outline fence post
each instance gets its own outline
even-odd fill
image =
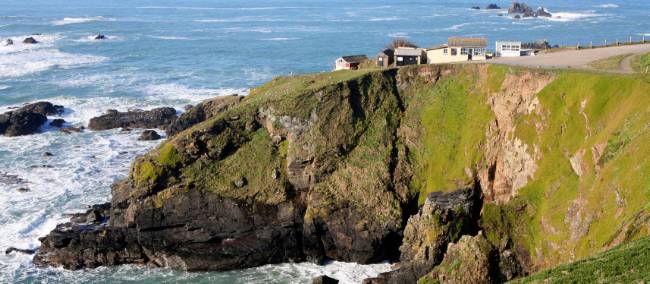
[[[590,48],[593,49],[593,41],[590,41]]]
[[[645,35],[643,35],[642,38],[642,43],[645,44]]]
[[[578,42],[576,49],[579,50],[580,48],[580,42]]]
[[[616,39],[616,46],[619,46],[620,44],[618,39]]]
[[[629,39],[629,43],[632,44],[632,36],[630,36]]]
[[[606,38],[605,40],[605,47],[609,46],[608,45],[608,42]]]

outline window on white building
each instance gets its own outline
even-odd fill
[[[403,57],[397,57],[397,61],[402,62],[403,61]]]
[[[468,50],[465,48],[461,48],[461,55],[467,55],[468,54]]]

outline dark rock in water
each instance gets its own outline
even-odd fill
[[[449,193],[435,192],[429,194],[424,205],[420,208],[419,213],[410,217],[405,228],[403,242],[400,248],[401,255],[398,269],[386,273],[382,273],[379,277],[371,279],[367,283],[414,283],[429,272],[442,261],[448,244],[455,242],[464,234],[475,234],[478,230],[478,221],[482,204],[481,190],[477,188],[468,188]]]
[[[82,126],[80,127],[70,127],[60,128],[59,131],[60,131],[67,134],[78,133],[83,132],[84,129],[86,129]]]
[[[537,9],[536,14],[537,17],[552,17],[552,14],[545,9],[546,8],[541,7]]]
[[[134,230],[126,228],[112,228],[93,225],[79,225],[71,223],[59,224],[47,237],[40,239],[41,246],[34,257],[33,263],[40,266],[48,264],[59,266],[68,269],[92,268],[105,265],[114,265],[130,263],[145,263],[147,258],[145,253],[138,243],[138,237]]]
[[[148,111],[137,110],[124,112],[110,112],[104,115],[97,117],[91,119],[88,127],[92,130],[105,130],[123,127],[132,128],[165,128],[177,118],[176,110],[169,107],[165,107],[161,108],[158,108]]]
[[[12,39],[8,39],[5,41],[5,45],[7,46],[15,44],[14,43]]]
[[[101,34],[96,35],[93,39],[96,40],[101,40],[106,39],[106,36]]]
[[[54,155],[50,152],[45,152],[43,155],[43,156],[48,157],[52,156]]]
[[[32,254],[36,253],[36,250],[34,249],[21,249],[13,247],[10,247],[5,250],[5,254],[10,254],[14,252],[26,254]]]
[[[29,112],[38,113],[46,116],[49,115],[59,115],[63,113],[64,111],[64,107],[60,105],[55,105],[49,102],[38,102],[34,103],[28,104],[20,108],[20,110]]]
[[[28,37],[23,40],[24,45],[25,44],[35,44],[39,42],[32,37]]]
[[[23,193],[31,191],[27,188],[23,187],[19,188],[18,187],[17,191]]]
[[[494,10],[501,9],[501,7],[496,4],[491,4],[487,5],[485,9],[490,10]]]
[[[472,6],[471,9],[478,10],[482,9],[478,6]]]
[[[20,108],[0,115],[0,134],[3,134],[7,136],[15,136],[26,135],[34,133],[41,125],[47,121],[47,115],[56,115],[63,112],[63,107],[47,102],[38,102],[36,103],[28,104]]]
[[[166,132],[170,137],[194,125],[204,121],[232,107],[240,102],[243,98],[243,96],[232,95],[234,96],[223,96],[202,102],[191,108],[184,113],[170,125]]]
[[[6,136],[18,136],[31,134],[37,131],[41,125],[47,121],[47,116],[37,113],[23,111],[19,109],[19,110],[8,112],[0,115],[0,134],[4,134]]]
[[[545,8],[541,7],[535,10],[526,4],[525,3],[513,2],[509,8],[507,12],[511,15],[515,15],[515,18],[519,19],[523,17],[523,18],[538,17],[552,17],[552,14],[548,12]]]
[[[530,8],[526,3],[512,2],[508,10],[508,13],[511,14],[524,14],[533,12],[532,8]]]
[[[136,263],[190,270],[224,270],[257,266],[269,263],[277,263],[301,258],[299,251],[300,236],[295,227],[300,218],[295,207],[288,202],[274,206],[266,204],[242,202],[219,197],[218,195],[199,191],[189,191],[185,197],[174,201],[174,208],[169,207],[125,208],[128,204],[118,201],[129,197],[123,195],[122,189],[113,187],[115,207],[111,210],[110,227],[95,223],[79,225],[71,223],[61,224],[47,236],[41,239],[42,245],[34,259],[35,264],[41,266],[47,265],[60,266],[69,269],[77,269],[131,263]],[[129,196],[129,190],[123,193]],[[178,224],[192,224],[187,226]]]
[[[339,283],[339,280],[335,279],[325,275],[323,275],[312,279],[312,284],[335,284]]]
[[[188,111],[194,107],[193,105],[188,105],[190,104],[186,105],[185,104],[184,109],[186,111]]]
[[[118,110],[114,109],[108,109],[107,111],[106,109],[106,114],[117,114],[118,112]]]
[[[160,139],[161,137],[156,131],[152,130],[144,130],[138,139],[140,141],[151,141]]]
[[[66,121],[63,119],[55,119],[50,122],[50,126],[51,126],[55,127],[60,128],[64,125]]]

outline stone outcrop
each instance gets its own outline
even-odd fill
[[[449,244],[443,260],[436,268],[425,277],[425,279],[431,279],[431,282],[446,283],[464,283],[487,284],[500,282],[498,274],[497,255],[496,251],[483,235],[480,233],[475,236],[464,235],[457,243]]]
[[[26,38],[21,42],[24,44],[37,44],[38,42],[37,40],[32,37],[28,37]]]
[[[141,134],[138,139],[140,141],[150,141],[157,140],[161,139],[161,136],[154,130],[144,130]]]
[[[205,101],[187,109],[187,111],[180,115],[166,130],[168,136],[172,136],[190,127],[213,117],[238,104],[244,97],[236,95],[224,96]]]
[[[482,200],[480,188],[467,188],[449,193],[434,192],[430,194],[418,214],[410,217],[404,231],[403,243],[400,248],[401,254],[399,266],[396,270],[383,274],[374,279],[369,279],[367,283],[414,283],[420,278],[424,276],[442,261],[448,244],[455,242],[462,236],[468,234],[476,234],[478,227],[477,221],[480,213]]]
[[[338,280],[325,275],[323,275],[312,279],[312,284],[336,284],[340,282]]]
[[[536,10],[524,3],[517,2],[513,2],[509,8],[507,12],[511,15],[517,16],[525,18],[536,17],[552,17],[552,14],[548,12],[544,7],[540,7]]]
[[[89,129],[97,131],[119,128],[165,128],[177,117],[175,108],[163,107],[161,108],[156,108],[148,111],[140,110],[136,110],[124,112],[120,112],[112,110],[103,115],[91,119],[88,126]]]
[[[31,134],[37,131],[47,120],[47,115],[60,115],[63,111],[63,107],[47,102],[38,102],[36,103],[28,104],[18,109],[1,114],[0,115],[0,134],[4,134],[6,136],[18,136]]]

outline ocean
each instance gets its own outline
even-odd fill
[[[365,54],[373,56],[394,37],[404,37],[424,47],[444,43],[449,36],[485,36],[491,40],[547,40],[552,44],[569,45],[634,40],[650,35],[650,2],[643,0],[528,1],[529,6],[545,6],[555,17],[518,20],[500,14],[506,10],[471,10],[474,5],[483,7],[494,2],[506,8],[510,1],[334,0],[324,1],[252,0],[127,0],[112,1],[88,0],[0,0],[0,40],[13,39],[16,44],[9,46],[0,45],[0,113],[24,103],[45,100],[65,106],[65,113],[60,116],[73,126],[87,125],[89,119],[109,109],[125,110],[172,106],[181,111],[183,107],[218,95],[247,94],[248,90],[280,75],[331,71],[336,58],[342,55]],[[127,176],[132,159],[159,144],[137,141],[139,131],[125,132],[118,130],[65,134],[45,125],[39,134],[14,138],[0,137],[0,247],[38,248],[40,238],[66,219],[67,214],[83,211],[87,205],[110,201],[110,183]],[[327,274],[347,283],[358,283],[363,279],[390,269],[390,264],[363,265],[335,262],[321,266],[308,263],[273,265],[239,271],[191,273],[159,268],[125,266],[76,271],[33,267],[30,255],[0,253],[0,283],[105,283],[128,282],[159,283],[195,282],[202,283],[305,283],[315,276]],[[21,44],[22,39],[31,35],[41,43],[34,45]],[[106,34],[106,40],[93,40],[93,35]],[[30,192],[18,192],[17,188],[28,188]]]

